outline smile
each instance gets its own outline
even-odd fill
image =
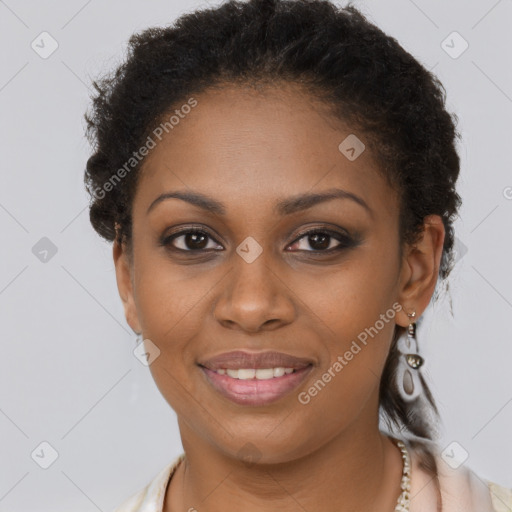
[[[214,370],[200,366],[210,386],[217,392],[234,403],[241,405],[262,406],[272,403],[280,399],[298,387],[306,378],[314,366],[308,365],[305,367],[298,369],[280,367],[260,369],[220,369]]]
[[[232,378],[243,380],[257,379],[260,380],[266,380],[277,377],[282,377],[283,375],[293,373],[294,369],[293,368],[275,367],[277,368],[257,369],[219,369],[215,371],[220,375],[227,375]]]

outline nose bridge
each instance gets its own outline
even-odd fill
[[[230,293],[232,301],[237,301],[239,307],[249,308],[267,306],[272,302],[276,292],[276,286],[274,273],[270,271],[271,265],[269,258],[269,251],[255,246],[255,243],[250,240],[242,243],[237,249],[237,253],[233,260],[234,268],[232,285]]]
[[[249,330],[256,330],[266,323],[278,323],[283,322],[287,323],[292,319],[294,310],[293,305],[286,288],[275,271],[270,260],[271,253],[269,249],[264,250],[253,240],[247,240],[241,243],[233,257],[233,269],[224,288],[223,295],[218,301],[215,308],[215,315],[220,322],[238,325],[242,328]]]
[[[234,266],[233,273],[235,277],[233,284],[233,292],[236,288],[237,293],[242,293],[248,289],[249,293],[255,294],[257,292],[264,294],[272,293],[270,288],[273,284],[268,281],[274,281],[270,278],[274,275],[270,269],[273,265],[272,258],[272,249],[264,241],[265,234],[259,230],[255,231],[253,222],[248,221],[254,236],[249,235],[239,243],[232,256],[232,262]]]

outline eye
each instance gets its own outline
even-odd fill
[[[188,229],[180,231],[164,238],[161,242],[161,245],[168,247],[174,250],[188,252],[196,252],[207,251],[218,247],[222,248],[209,234],[209,233],[201,229],[193,228],[188,228]],[[210,247],[208,242],[209,240],[211,242]]]
[[[355,243],[348,235],[324,229],[315,229],[302,233],[300,236],[290,247],[308,252],[332,252],[350,247]],[[311,251],[307,249],[308,246],[314,249]]]

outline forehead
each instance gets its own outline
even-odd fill
[[[303,89],[293,84],[283,84],[283,86],[266,86],[258,88],[231,85],[206,91],[193,97],[197,104],[194,108],[179,112],[179,106],[164,117],[164,121],[176,112],[174,124],[159,137],[151,134],[155,144],[144,162],[136,196],[136,206],[148,206],[157,194],[170,190],[192,190],[218,198],[225,204],[237,206],[271,203],[284,197],[309,192],[316,192],[335,187],[343,188],[360,196],[382,213],[395,214],[395,205],[392,200],[393,191],[379,172],[378,165],[369,150],[362,150],[365,136],[331,116],[326,105],[316,100]],[[356,158],[349,159],[344,151],[355,143]]]

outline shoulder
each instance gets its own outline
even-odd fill
[[[468,512],[512,512],[512,489],[508,489],[486,479],[479,475],[465,462],[461,464],[457,460],[454,450],[443,450],[434,442],[428,441],[423,444],[433,456],[436,464],[443,503],[443,510],[457,512],[461,510]],[[435,501],[436,492],[435,483],[430,475],[420,463],[420,449],[416,446],[411,446],[408,441],[404,440],[410,452],[411,458],[411,495],[412,499],[417,493],[417,501]],[[423,510],[420,506],[417,510]]]
[[[512,509],[512,489],[500,486],[496,483],[485,480],[489,488],[493,505],[495,512],[510,512]]]
[[[161,512],[166,490],[170,479],[178,466],[186,454],[182,453],[169,464],[160,471],[146,486],[134,494],[112,512]]]

